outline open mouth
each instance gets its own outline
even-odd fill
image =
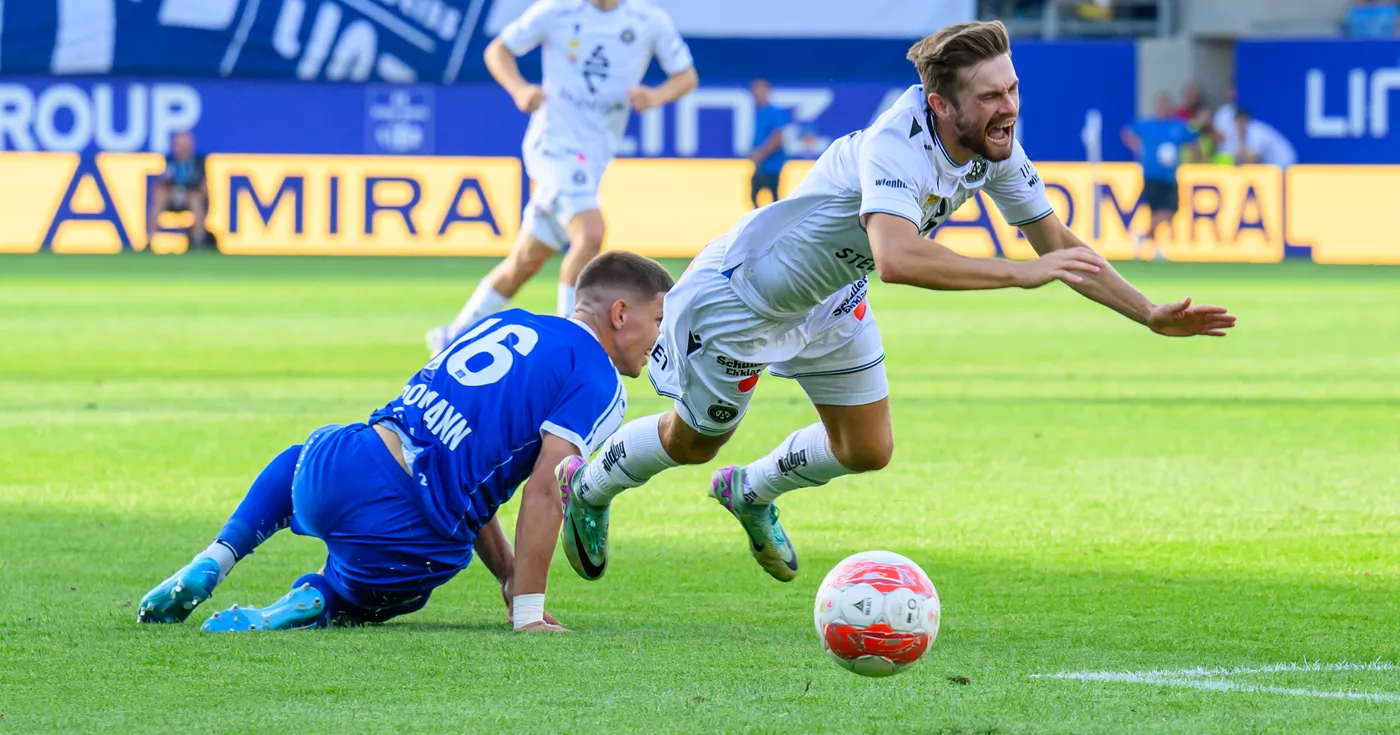
[[[986,137],[989,143],[999,146],[1003,146],[1010,145],[1013,138],[1015,121],[1012,121],[1004,124],[994,125],[989,127]]]

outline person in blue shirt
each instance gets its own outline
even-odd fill
[[[1143,245],[1152,241],[1158,259],[1162,259],[1162,250],[1155,245],[1156,233],[1162,225],[1167,225],[1175,237],[1172,221],[1179,208],[1179,192],[1177,174],[1184,146],[1195,143],[1198,135],[1187,122],[1179,118],[1169,95],[1163,93],[1158,95],[1156,102],[1156,117],[1137,121],[1122,131],[1122,139],[1141,165],[1144,182],[1140,203],[1148,208],[1150,215],[1149,231],[1139,236],[1137,257],[1141,259]]]
[[[771,201],[779,199],[779,181],[782,170],[788,159],[784,146],[784,132],[790,121],[788,110],[770,104],[771,85],[765,80],[757,79],[752,82],[751,87],[755,109],[755,122],[754,137],[750,159],[756,166],[751,181],[751,200],[755,208],[760,206],[758,197],[759,193],[766,190],[770,193]]]
[[[360,423],[324,426],[271,460],[210,546],[143,597],[137,620],[148,623],[179,623],[211,595],[235,564],[281,528],[324,540],[329,554],[322,570],[297,578],[291,592],[266,608],[228,608],[205,620],[204,631],[262,631],[379,622],[423,608],[433,591],[467,566],[475,552],[497,579],[515,630],[565,630],[543,611],[547,572],[563,518],[555,467],[573,455],[587,457],[622,424],[627,398],[620,375],[640,376],[656,340],[672,276],[656,262],[624,251],[596,257],[579,275],[575,313],[569,318],[533,314],[517,309],[501,312],[472,325],[407,382],[400,394]],[[496,511],[523,484],[514,550],[496,519]]]

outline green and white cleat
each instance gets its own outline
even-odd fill
[[[798,570],[798,561],[795,549],[779,521],[779,513],[776,505],[748,503],[743,497],[743,483],[744,471],[742,467],[732,466],[720,470],[713,475],[710,494],[739,521],[749,539],[751,553],[760,566],[777,580],[787,582],[795,578]]]
[[[583,578],[590,581],[599,579],[606,572],[609,550],[608,534],[610,506],[595,506],[583,498],[581,491],[582,472],[588,463],[581,457],[573,456],[565,459],[556,469],[564,515],[561,542],[565,555],[573,569]]]
[[[142,599],[138,608],[138,622],[163,624],[183,622],[196,606],[208,599],[219,582],[220,568],[218,562],[207,556],[199,556],[151,590]]]

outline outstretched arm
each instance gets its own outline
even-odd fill
[[[1193,305],[1189,297],[1179,302],[1157,305],[1128,282],[1110,265],[1104,262],[1102,269],[1078,281],[1067,281],[1078,293],[1166,336],[1225,336],[1226,330],[1234,326],[1236,320],[1223,306]],[[1089,248],[1054,214],[1020,228],[1035,250],[1044,258],[1052,253]]]
[[[578,454],[580,450],[571,442],[549,433],[545,433],[540,453],[532,472],[521,490],[521,504],[516,529],[515,576],[513,586],[513,596],[545,594],[549,567],[562,523],[562,506],[554,468],[567,457]],[[543,619],[530,620],[518,616],[514,621],[516,630],[565,630],[562,626]]]
[[[910,285],[933,290],[979,290],[1015,287],[1034,288],[1058,279],[1073,285],[1108,264],[1089,248],[1071,249],[1052,253],[1036,260],[1019,262],[993,258],[973,258],[960,255],[919,235],[913,222],[901,216],[873,211],[867,216],[866,223],[877,271],[882,281]]]
[[[669,76],[666,82],[657,87],[650,87],[639,85],[632,87],[628,92],[629,102],[637,112],[642,112],[671,103],[698,87],[698,74],[693,66],[685,70]]]

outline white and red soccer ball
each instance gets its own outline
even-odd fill
[[[939,598],[932,582],[919,566],[907,558],[888,551],[869,551],[850,556],[834,567],[826,576],[817,593],[814,618],[818,635],[824,650],[842,667],[864,676],[879,677],[899,673],[915,665],[927,654],[937,635],[940,618]]]

